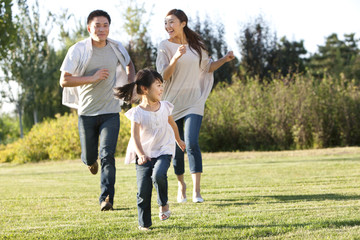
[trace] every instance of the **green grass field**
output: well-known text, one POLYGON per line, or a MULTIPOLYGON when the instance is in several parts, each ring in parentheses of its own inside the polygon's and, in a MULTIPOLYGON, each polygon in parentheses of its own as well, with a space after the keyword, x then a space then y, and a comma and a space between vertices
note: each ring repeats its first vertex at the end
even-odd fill
MULTIPOLYGON (((99 174, 93 177, 80 160, 56 162, 47 162, 18 165, 0 164, 0 239, 258 239, 360 239, 360 147, 313 150, 273 152, 211 153, 203 154, 204 170, 202 177, 202 192, 205 202, 201 204, 196 204, 189 201, 183 205, 176 202, 177 184, 172 167, 168 170, 170 207, 173 214, 168 221, 160 221, 158 217, 158 207, 156 203, 156 194, 154 189, 152 205, 153 224, 151 232, 141 232, 137 229, 136 184, 135 165, 123 165, 123 159, 117 159, 117 174, 114 212, 101 212, 98 205, 99 185, 99 174)), ((191 178, 186 165, 186 177, 188 188, 188 197, 191 197, 191 178)))

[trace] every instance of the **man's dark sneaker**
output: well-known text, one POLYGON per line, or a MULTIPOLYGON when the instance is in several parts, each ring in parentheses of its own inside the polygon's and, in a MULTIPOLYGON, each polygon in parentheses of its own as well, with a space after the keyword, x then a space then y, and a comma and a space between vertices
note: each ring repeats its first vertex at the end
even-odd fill
POLYGON ((96 160, 95 163, 94 163, 90 166, 88 166, 88 167, 90 171, 93 175, 96 175, 98 171, 98 164, 96 160))

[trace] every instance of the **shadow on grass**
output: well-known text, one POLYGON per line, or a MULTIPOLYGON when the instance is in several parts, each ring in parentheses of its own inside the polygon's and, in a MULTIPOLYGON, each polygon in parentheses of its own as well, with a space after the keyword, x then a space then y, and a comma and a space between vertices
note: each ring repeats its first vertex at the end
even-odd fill
POLYGON ((340 221, 320 221, 315 223, 311 222, 303 223, 285 224, 287 223, 281 224, 272 224, 264 225, 266 224, 248 225, 241 225, 243 224, 236 225, 222 224, 218 224, 211 227, 222 229, 227 229, 225 228, 234 229, 239 229, 260 228, 300 228, 304 227, 313 226, 314 229, 323 228, 332 228, 349 227, 360 226, 360 220, 342 220, 344 221, 338 220, 340 221))
POLYGON ((360 195, 349 195, 333 194, 329 193, 331 194, 321 194, 301 195, 277 195, 261 196, 259 197, 266 198, 273 198, 284 202, 293 201, 316 201, 333 200, 337 201, 352 200, 360 200, 360 195))
POLYGON ((203 226, 197 226, 196 224, 191 226, 183 226, 175 225, 159 226, 153 227, 158 230, 170 232, 174 229, 183 232, 190 231, 195 228, 207 228, 210 232, 210 229, 224 230, 235 231, 242 231, 244 237, 249 236, 247 237, 256 238, 262 237, 279 236, 291 232, 297 231, 299 229, 315 230, 320 229, 343 229, 341 228, 360 226, 360 220, 357 219, 353 220, 334 220, 311 222, 299 223, 287 224, 289 223, 277 224, 267 224, 245 225, 240 223, 238 224, 219 224, 203 226))
POLYGON ((132 210, 132 208, 124 207, 119 207, 117 208, 113 208, 113 211, 127 211, 132 210))
POLYGON ((302 163, 307 162, 305 163, 314 162, 330 162, 347 161, 360 161, 360 159, 358 156, 354 156, 354 157, 335 158, 331 158, 315 159, 308 159, 290 160, 283 160, 265 161, 261 163, 266 164, 270 164, 287 163, 302 163))
POLYGON ((244 206, 253 205, 256 203, 244 202, 240 202, 238 201, 243 201, 243 199, 233 198, 235 199, 218 199, 213 201, 209 200, 211 203, 211 205, 214 205, 218 207, 235 206, 244 206))

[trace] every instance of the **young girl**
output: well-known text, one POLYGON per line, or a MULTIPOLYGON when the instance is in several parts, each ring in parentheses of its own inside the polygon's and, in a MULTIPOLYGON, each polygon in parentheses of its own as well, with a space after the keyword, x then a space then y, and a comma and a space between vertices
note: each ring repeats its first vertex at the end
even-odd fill
POLYGON ((177 126, 171 115, 173 109, 173 105, 166 101, 160 101, 163 93, 163 81, 162 77, 158 72, 148 69, 142 69, 136 75, 135 82, 126 85, 115 89, 115 96, 128 102, 132 102, 134 89, 136 88, 136 93, 141 96, 141 103, 135 107, 126 112, 125 116, 131 120, 131 138, 127 150, 125 159, 125 163, 136 162, 137 184, 138 188, 137 199, 139 226, 139 230, 148 230, 152 224, 151 217, 151 204, 152 182, 157 190, 157 201, 160 207, 159 220, 165 220, 170 217, 170 213, 168 201, 168 191, 167 172, 170 165, 171 159, 175 154, 175 141, 184 152, 185 144, 180 138, 177 126))

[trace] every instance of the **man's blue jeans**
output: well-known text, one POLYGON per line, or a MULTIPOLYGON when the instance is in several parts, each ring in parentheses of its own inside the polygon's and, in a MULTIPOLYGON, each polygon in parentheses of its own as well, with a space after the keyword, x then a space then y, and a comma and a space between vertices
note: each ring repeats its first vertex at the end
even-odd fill
POLYGON ((151 214, 151 198, 153 186, 154 185, 157 192, 157 203, 161 206, 166 206, 168 199, 168 187, 167 172, 170 166, 171 159, 172 155, 162 155, 156 158, 152 158, 151 161, 141 165, 136 164, 137 185, 138 187, 137 200, 138 212, 139 226, 145 227, 149 227, 152 225, 151 214))
MULTIPOLYGON (((200 129, 203 117, 200 115, 194 114, 190 114, 176 121, 177 126, 179 131, 180 137, 186 144, 186 150, 189 162, 190 173, 198 173, 203 171, 202 164, 202 158, 200 149, 199 142, 198 143, 200 129)), ((176 144, 176 153, 173 162, 174 169, 176 175, 180 175, 184 174, 185 170, 184 165, 184 153, 176 144)))
POLYGON ((101 193, 99 199, 100 203, 105 200, 108 195, 110 203, 113 204, 115 179, 116 170, 115 165, 115 158, 114 158, 120 126, 120 121, 118 112, 111 114, 106 114, 94 116, 79 116, 78 126, 82 152, 81 157, 82 161, 88 166, 92 165, 96 160, 97 162, 98 154, 101 162, 101 193))

